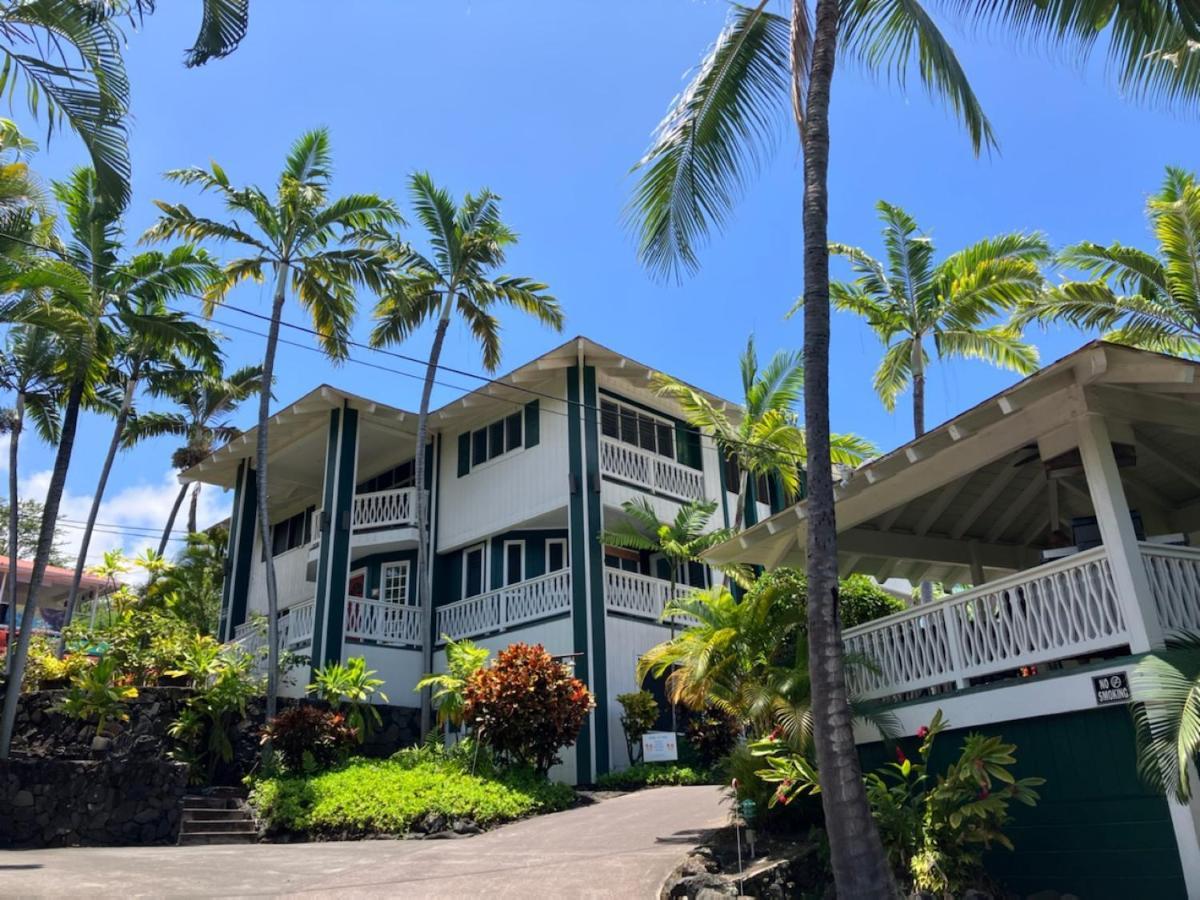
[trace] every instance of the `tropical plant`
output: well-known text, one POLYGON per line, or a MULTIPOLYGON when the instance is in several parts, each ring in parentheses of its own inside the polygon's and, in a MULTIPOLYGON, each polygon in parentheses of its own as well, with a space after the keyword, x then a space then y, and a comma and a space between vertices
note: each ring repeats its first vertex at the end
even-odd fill
POLYGON ((718 705, 709 703, 688 716, 685 728, 685 734, 689 744, 696 754, 702 767, 706 769, 711 769, 732 751, 742 734, 741 724, 738 719, 718 705))
POLYGON ((515 643, 501 651, 490 666, 480 669, 471 677, 467 685, 463 718, 478 740, 487 744, 502 758, 512 763, 531 766, 543 776, 559 760, 558 750, 574 743, 594 704, 593 697, 584 684, 572 675, 570 667, 550 655, 543 646, 515 643))
MULTIPOLYGON (((437 321, 428 359, 418 415, 414 472, 418 497, 417 512, 418 543, 415 587, 417 600, 425 622, 432 620, 432 597, 428 586, 429 546, 429 500, 426 479, 426 448, 430 400, 448 327, 456 312, 481 346, 484 369, 494 372, 501 360, 500 323, 494 312, 499 305, 513 307, 560 331, 564 319, 557 300, 548 293, 547 286, 524 276, 495 275, 518 236, 501 220, 500 198, 485 188, 476 195, 467 194, 457 205, 446 190, 436 187, 428 173, 416 173, 409 178, 409 191, 416 216, 426 231, 432 254, 427 257, 407 247, 374 314, 375 323, 369 342, 376 348, 403 342, 428 319, 437 321)), ((428 690, 421 693, 421 731, 428 732, 431 721, 431 702, 428 690)), ((432 643, 427 634, 423 643, 423 670, 432 671, 432 643)))
POLYGON ((364 657, 350 657, 344 665, 339 662, 329 662, 325 666, 314 669, 312 675, 313 681, 305 690, 327 703, 337 712, 345 702, 349 707, 347 722, 356 733, 360 743, 367 739, 375 726, 381 724, 382 720, 378 711, 372 704, 374 697, 387 704, 389 698, 378 688, 385 683, 382 679, 374 678, 375 670, 367 670, 364 657))
POLYGON ((345 759, 354 744, 362 741, 361 734, 348 724, 344 714, 303 703, 288 708, 267 722, 262 731, 262 743, 270 745, 280 756, 285 767, 292 772, 314 772, 326 769, 345 759))
POLYGON ((912 386, 914 436, 924 435, 926 370, 929 360, 926 341, 932 339, 938 358, 977 358, 1026 375, 1037 369, 1037 349, 1021 340, 1020 331, 1009 324, 988 324, 991 319, 1039 296, 1046 286, 1039 267, 1052 256, 1043 235, 1014 232, 978 241, 935 264, 933 240, 921 232, 912 216, 899 207, 881 200, 877 205, 887 261, 878 261, 860 248, 838 243, 830 244, 830 252, 848 258, 857 277, 851 282, 832 282, 829 288, 834 307, 862 316, 887 349, 874 377, 874 386, 888 412, 894 411, 897 395, 912 386))
MULTIPOLYGON (((261 373, 262 385, 271 385, 283 310, 290 292, 310 316, 321 347, 335 361, 347 357, 358 287, 379 291, 383 287, 388 260, 381 248, 391 239, 385 230, 403 222, 393 203, 370 193, 329 197, 332 161, 327 130, 320 129, 304 133, 291 148, 272 197, 257 186, 235 188, 220 165, 169 171, 167 179, 218 194, 233 219, 219 220, 196 215, 185 205, 156 201, 162 215, 145 236, 152 241, 177 238, 237 245, 247 255, 228 261, 205 293, 206 312, 211 313, 238 283, 273 278, 271 315, 261 373)), ((263 546, 270 546, 268 447, 270 390, 260 391, 255 454, 257 481, 257 517, 263 546)), ((268 627, 267 718, 275 716, 279 683, 278 638, 278 595, 273 561, 268 554, 265 564, 268 627)))
MULTIPOLYGON (((926 88, 945 99, 967 128, 975 152, 994 143, 991 128, 950 45, 920 0, 795 1, 788 18, 770 13, 764 0, 753 6, 733 5, 723 30, 656 131, 653 144, 636 168, 641 172, 628 215, 639 234, 639 257, 654 273, 667 276, 698 268, 698 246, 727 220, 745 184, 767 154, 779 119, 789 110, 800 139, 804 177, 802 209, 804 290, 805 422, 809 468, 807 489, 808 565, 811 592, 809 638, 812 658, 821 662, 813 671, 813 712, 818 724, 818 754, 828 777, 836 777, 839 789, 822 794, 837 889, 846 896, 882 896, 893 890, 882 848, 871 820, 853 746, 836 605, 837 557, 829 429, 829 344, 828 187, 830 91, 838 55, 903 82, 913 68, 926 88)), ((1008 0, 949 4, 964 19, 1013 30, 1053 46, 1070 45, 1086 58, 1097 47, 1105 48, 1126 94, 1194 104, 1200 93, 1200 53, 1195 53, 1197 17, 1192 6, 1179 0, 1116 5, 1085 0, 1008 0)))
POLYGON ((1106 246, 1086 241, 1063 249, 1057 259, 1062 266, 1085 273, 1091 280, 1069 280, 1026 302, 1015 317, 1019 326, 1034 320, 1041 323, 1064 322, 1086 330, 1102 330, 1104 339, 1178 356, 1200 358, 1200 186, 1194 173, 1169 167, 1162 188, 1147 201, 1147 214, 1158 246, 1156 254, 1118 243, 1106 246))
POLYGON ((53 641, 48 635, 38 634, 31 641, 27 664, 25 668, 22 690, 28 692, 63 686, 92 664, 92 659, 83 653, 72 653, 60 660, 55 654, 55 646, 53 641))
MULTIPOLYGON (((167 435, 182 438, 184 442, 172 455, 172 466, 181 472, 194 466, 210 455, 216 446, 227 443, 240 435, 240 430, 231 424, 230 417, 240 404, 263 389, 262 366, 254 365, 241 368, 228 375, 178 366, 155 379, 148 385, 150 393, 175 405, 179 411, 140 413, 129 422, 125 430, 126 445, 167 435)), ((159 543, 158 552, 164 555, 179 511, 190 487, 191 493, 187 522, 188 535, 197 533, 197 510, 201 484, 197 482, 193 485, 181 484, 159 543)))
POLYGON ((642 762, 642 737, 653 729, 658 718, 659 710, 657 702, 651 693, 645 690, 616 695, 615 699, 622 709, 620 720, 625 738, 628 758, 631 764, 642 762))
POLYGON ((219 616, 226 555, 227 532, 223 529, 213 529, 206 533, 192 533, 188 535, 187 545, 175 562, 169 564, 147 582, 143 592, 143 606, 158 609, 178 620, 186 623, 200 635, 215 635, 219 616))
POLYGON ((109 723, 128 721, 129 715, 126 709, 126 702, 139 696, 137 688, 121 682, 122 674, 114 658, 102 658, 93 665, 87 666, 73 677, 71 686, 62 700, 60 708, 66 715, 87 721, 96 721, 96 736, 106 736, 109 723))
POLYGON ((485 665, 490 652, 487 648, 478 646, 468 639, 455 641, 443 634, 445 643, 446 671, 442 673, 425 675, 418 683, 415 690, 420 691, 432 689, 432 702, 437 711, 438 725, 450 725, 456 728, 462 724, 465 705, 465 695, 466 687, 472 676, 485 665))
MULTIPOLYGON (((739 359, 743 396, 741 408, 731 408, 711 401, 707 395, 684 383, 662 373, 655 373, 653 383, 659 394, 677 402, 691 426, 712 433, 722 456, 736 460, 738 466, 737 501, 732 531, 740 531, 744 523, 750 480, 759 476, 778 477, 787 499, 799 496, 802 471, 808 458, 807 442, 795 410, 804 384, 804 367, 799 354, 781 350, 760 370, 755 343, 752 335, 739 359)), ((855 465, 877 452, 871 443, 856 435, 832 435, 832 462, 855 465)))
POLYGON ((1193 792, 1190 769, 1200 754, 1200 633, 1186 632, 1168 636, 1165 648, 1139 662, 1132 674, 1132 688, 1138 700, 1132 708, 1136 728, 1139 772, 1150 785, 1182 803, 1190 802, 1193 792))

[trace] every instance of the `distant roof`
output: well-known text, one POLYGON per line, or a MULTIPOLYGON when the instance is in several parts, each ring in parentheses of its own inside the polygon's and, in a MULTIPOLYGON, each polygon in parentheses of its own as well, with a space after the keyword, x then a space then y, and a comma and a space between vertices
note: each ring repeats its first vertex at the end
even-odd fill
MULTIPOLYGON (((47 565, 42 583, 57 587, 69 587, 73 577, 73 570, 57 566, 47 565)), ((80 583, 83 588, 90 590, 101 590, 108 586, 108 579, 85 573, 82 577, 80 583)), ((17 571, 18 583, 27 583, 30 577, 34 561, 19 559, 17 563, 17 571)), ((9 570, 7 557, 2 557, 0 561, 0 575, 6 575, 9 570)))

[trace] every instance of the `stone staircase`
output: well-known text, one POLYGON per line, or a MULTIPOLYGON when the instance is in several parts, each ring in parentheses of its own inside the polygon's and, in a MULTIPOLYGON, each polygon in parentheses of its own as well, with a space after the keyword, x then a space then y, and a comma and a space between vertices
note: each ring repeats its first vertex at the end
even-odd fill
POLYGON ((178 842, 179 846, 220 844, 253 843, 257 841, 257 827, 251 811, 239 796, 231 794, 214 794, 210 795, 191 795, 183 797, 182 814, 178 842))

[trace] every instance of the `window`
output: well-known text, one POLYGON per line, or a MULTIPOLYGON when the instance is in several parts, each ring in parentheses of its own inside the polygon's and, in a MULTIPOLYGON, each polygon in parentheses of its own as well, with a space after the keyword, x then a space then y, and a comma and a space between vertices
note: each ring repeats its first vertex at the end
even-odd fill
POLYGON ((475 596, 484 592, 485 554, 486 547, 483 543, 467 549, 463 553, 463 598, 475 596))
POLYGON ((306 509, 288 518, 274 524, 271 531, 271 548, 272 556, 276 556, 306 544, 311 540, 311 521, 316 506, 311 506, 306 509))
POLYGON ((468 475, 472 468, 522 448, 528 449, 538 445, 540 436, 539 403, 536 399, 518 410, 479 429, 461 433, 458 437, 458 452, 457 477, 468 475))
POLYGON ((471 458, 471 465, 476 466, 485 462, 488 460, 488 434, 486 429, 481 429, 472 433, 471 444, 472 449, 471 458))
POLYGON ((362 494, 415 486, 415 460, 408 460, 361 483, 356 488, 356 494, 362 494))
POLYGON ((566 539, 560 538, 546 540, 546 572, 558 571, 566 568, 568 564, 567 545, 566 539))
POLYGON ((522 444, 522 414, 518 412, 509 416, 504 420, 505 426, 505 452, 519 448, 522 444))
POLYGON ((512 585, 524 580, 525 558, 525 543, 522 539, 517 541, 506 541, 503 546, 504 556, 504 585, 512 585))
POLYGON ((401 562, 385 563, 381 569, 381 581, 380 598, 385 602, 397 604, 407 604, 409 597, 408 585, 409 577, 409 564, 406 560, 401 562))
POLYGON ((604 563, 606 567, 613 568, 632 573, 641 573, 640 556, 635 552, 626 550, 622 548, 605 547, 604 563))
POLYGON ((603 435, 671 459, 675 459, 675 425, 669 421, 604 398, 601 402, 601 430, 603 435))

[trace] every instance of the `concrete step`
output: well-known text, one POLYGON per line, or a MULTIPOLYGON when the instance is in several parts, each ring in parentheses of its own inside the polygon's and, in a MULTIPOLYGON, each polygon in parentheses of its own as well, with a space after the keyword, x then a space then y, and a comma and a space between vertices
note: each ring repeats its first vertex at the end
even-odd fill
POLYGON ((222 810, 236 807, 236 799, 224 796, 188 795, 183 798, 183 806, 184 810, 193 809, 218 809, 222 810))
POLYGON ((253 820, 253 815, 249 809, 242 808, 234 809, 216 809, 184 807, 182 811, 182 820, 186 822, 215 821, 223 821, 237 819, 253 820))
POLYGON ((256 833, 240 831, 236 832, 224 831, 223 832, 181 833, 178 842, 178 846, 186 846, 222 844, 237 844, 254 843, 258 840, 256 833))
POLYGON ((181 835, 190 835, 212 833, 256 833, 256 824, 252 818, 239 819, 216 820, 202 821, 185 821, 181 827, 181 835))

